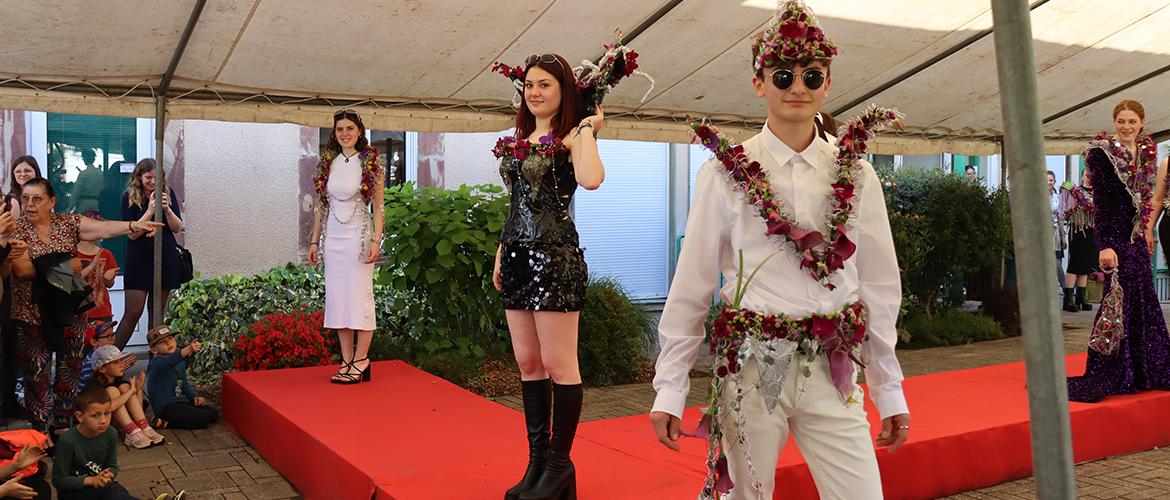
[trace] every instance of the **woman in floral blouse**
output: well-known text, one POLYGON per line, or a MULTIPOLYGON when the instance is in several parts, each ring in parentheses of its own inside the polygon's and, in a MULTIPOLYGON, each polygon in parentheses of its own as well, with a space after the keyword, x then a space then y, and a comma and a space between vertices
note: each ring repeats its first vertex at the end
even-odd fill
MULTIPOLYGON (((79 239, 98 240, 139 233, 152 236, 161 223, 136 221, 98 221, 76 214, 59 214, 53 212, 56 201, 53 187, 47 179, 38 178, 27 181, 22 189, 21 200, 25 216, 19 219, 12 238, 28 243, 28 250, 13 263, 12 313, 18 330, 19 356, 24 370, 25 408, 32 428, 56 437, 49 429, 64 431, 69 427, 73 413, 73 400, 76 395, 80 376, 86 317, 84 313, 75 316, 71 326, 65 328, 61 338, 42 328, 41 308, 32 297, 33 281, 39 277, 32 260, 52 254, 67 253, 70 259, 75 252, 79 239)), ((79 262, 74 262, 74 272, 79 268, 79 262)))

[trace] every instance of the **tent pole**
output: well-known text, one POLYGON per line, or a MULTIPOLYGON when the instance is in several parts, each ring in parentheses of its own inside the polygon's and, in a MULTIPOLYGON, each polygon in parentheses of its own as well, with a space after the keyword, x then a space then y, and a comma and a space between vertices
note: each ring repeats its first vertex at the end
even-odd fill
POLYGON ((998 73, 1003 112, 1005 151, 1013 182, 1011 186, 1012 220, 1016 256, 1029 405, 1033 463, 1038 500, 1075 499, 1076 493, 1062 332, 1056 290, 1055 252, 1048 191, 1045 178, 1044 139, 1042 129, 1029 10, 1026 0, 992 0, 998 73))
MULTIPOLYGON (((205 6, 207 0, 196 0, 189 18, 166 70, 161 79, 159 90, 155 97, 156 111, 155 121, 156 143, 155 148, 156 170, 155 200, 163 200, 164 161, 165 105, 166 95, 178 65, 205 6)), ((168 228, 159 228, 154 239, 154 283, 151 304, 154 322, 150 327, 163 324, 162 255, 162 234, 168 228)), ((156 203, 154 221, 167 223, 161 203, 156 203)), ((170 200, 172 204, 178 200, 170 200)))

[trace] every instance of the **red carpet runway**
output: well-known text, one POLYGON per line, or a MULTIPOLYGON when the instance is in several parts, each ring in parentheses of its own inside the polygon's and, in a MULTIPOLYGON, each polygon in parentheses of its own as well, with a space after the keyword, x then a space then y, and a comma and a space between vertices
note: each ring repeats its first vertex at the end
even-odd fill
MULTIPOLYGON (((225 421, 309 500, 338 499, 455 500, 498 499, 522 474, 528 460, 522 414, 477 396, 399 361, 376 362, 372 382, 343 387, 327 382, 336 366, 227 374, 223 383, 225 421)), ((1030 443, 1023 362, 909 378, 904 386, 913 417, 911 441, 895 454, 877 450, 886 499, 930 499, 1022 478, 1031 475, 1030 443)), ((681 452, 671 452, 657 442, 645 415, 582 423, 573 453, 578 472, 579 496, 584 499, 690 499, 696 497, 704 477, 705 441, 683 438, 681 452)), ((1170 392, 1155 391, 1129 396, 1115 396, 1095 405, 1071 403, 1075 458, 1080 462, 1170 445, 1170 427, 1164 424, 1170 412, 1170 392)), ((814 499, 818 497, 808 469, 791 440, 781 457, 777 472, 777 499, 814 499)), ((1070 374, 1082 374, 1085 360, 1084 354, 1067 357, 1070 374)), ((698 422, 698 409, 688 409, 682 427, 692 429, 698 422)), ((875 410, 869 406, 873 434, 880 430, 875 410)))

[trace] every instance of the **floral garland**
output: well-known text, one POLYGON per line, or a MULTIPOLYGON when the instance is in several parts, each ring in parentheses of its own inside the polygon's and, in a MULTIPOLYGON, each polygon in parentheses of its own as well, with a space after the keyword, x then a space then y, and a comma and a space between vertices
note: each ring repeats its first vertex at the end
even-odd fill
MULTIPOLYGON (((380 174, 379 151, 376 147, 368 147, 357 155, 362 165, 362 178, 360 188, 363 199, 367 204, 371 202, 371 198, 377 179, 380 174)), ((313 180, 320 201, 324 206, 328 207, 328 198, 327 183, 333 161, 341 152, 327 150, 321 153, 316 175, 313 180)))
MULTIPOLYGON (((717 318, 711 322, 711 351, 714 357, 712 384, 703 418, 696 432, 683 432, 686 436, 704 439, 708 442, 707 477, 699 500, 712 500, 729 492, 734 485, 729 473, 723 433, 725 429, 736 429, 738 435, 732 440, 742 448, 757 497, 762 495, 760 482, 751 458, 740 402, 745 391, 741 371, 744 363, 754 358, 760 371, 760 382, 754 387, 764 392, 765 403, 770 413, 779 396, 780 386, 790 370, 790 364, 797 351, 810 362, 822 351, 828 356, 832 378, 841 396, 850 402, 854 379, 852 365, 865 366, 860 360, 861 345, 867 339, 866 330, 867 309, 861 301, 847 305, 839 312, 796 318, 784 315, 764 314, 739 308, 744 292, 758 271, 779 249, 764 259, 744 281, 742 249, 740 253, 738 280, 732 304, 723 308, 717 318), (729 408, 721 404, 724 393, 730 387, 735 389, 735 397, 728 398, 729 408), (735 422, 726 422, 730 415, 735 422)), ((802 376, 812 376, 806 366, 802 376)))
POLYGON ((759 162, 749 159, 742 145, 738 145, 705 121, 696 122, 688 118, 692 134, 698 142, 715 154, 738 191, 744 193, 744 201, 758 208, 759 214, 767 226, 767 237, 784 237, 781 243, 802 256, 800 267, 809 270, 809 276, 831 290, 836 288, 830 281, 833 273, 844 267, 844 262, 856 251, 856 245, 848 238, 846 224, 854 215, 856 191, 855 177, 862 171, 858 161, 866 155, 868 141, 875 133, 891 125, 901 128, 901 117, 895 110, 872 107, 860 116, 849 120, 838 130, 836 167, 836 181, 831 185, 834 191, 830 196, 832 207, 826 215, 827 236, 819 232, 798 227, 784 201, 775 195, 759 162), (818 246, 828 243, 823 250, 817 250, 818 246))
POLYGON ((1088 154, 1089 149, 1100 148, 1110 156, 1116 173, 1130 194, 1137 213, 1134 218, 1134 227, 1131 233, 1131 241, 1144 240, 1146 227, 1150 221, 1153 192, 1153 184, 1157 174, 1157 155, 1156 146, 1150 137, 1145 135, 1139 136, 1136 141, 1138 156, 1137 161, 1121 142, 1110 138, 1108 133, 1103 131, 1094 138, 1084 154, 1088 154))
MULTIPOLYGON (((647 74, 638 70, 637 52, 622 44, 623 33, 616 29, 614 45, 604 45, 606 51, 597 65, 588 60, 582 60, 582 65, 572 69, 573 73, 577 75, 576 84, 585 115, 590 116, 596 113, 596 106, 601 104, 604 98, 623 78, 634 75, 641 76, 649 80, 651 85, 640 101, 644 103, 654 88, 655 80, 647 74)), ((513 107, 519 107, 519 100, 523 94, 523 87, 526 71, 523 66, 509 66, 496 61, 491 68, 492 73, 500 73, 511 80, 518 93, 513 100, 513 107)))
POLYGON ((524 139, 520 139, 510 136, 499 139, 492 151, 497 159, 512 158, 523 161, 530 155, 534 154, 540 157, 546 157, 567 154, 569 150, 563 143, 561 139, 553 137, 552 131, 546 135, 539 138, 538 143, 532 143, 524 139))
POLYGON ((1066 182, 1062 187, 1065 193, 1063 198, 1066 208, 1064 214, 1064 218, 1071 223, 1076 230, 1083 231, 1087 228, 1093 227, 1093 201, 1091 192, 1086 188, 1066 182))

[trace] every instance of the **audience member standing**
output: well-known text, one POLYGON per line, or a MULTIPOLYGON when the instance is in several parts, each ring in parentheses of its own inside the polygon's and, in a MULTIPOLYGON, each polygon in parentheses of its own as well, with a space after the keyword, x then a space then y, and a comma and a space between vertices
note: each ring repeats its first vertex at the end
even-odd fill
MULTIPOLYGON (((140 233, 130 235, 124 265, 125 310, 117 329, 115 345, 120 349, 124 349, 154 291, 154 236, 140 233)), ((164 174, 162 203, 164 217, 163 226, 160 231, 162 238, 162 310, 165 312, 171 291, 179 287, 179 260, 175 236, 183 227, 180 210, 173 190, 166 186, 166 179, 164 174)), ((153 220, 156 205, 155 192, 156 177, 155 160, 148 158, 142 160, 136 165, 122 199, 122 220, 148 222, 153 220)), ((162 322, 160 318, 155 318, 152 306, 148 314, 148 322, 151 328, 162 322)))

